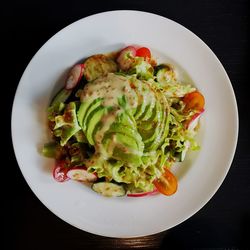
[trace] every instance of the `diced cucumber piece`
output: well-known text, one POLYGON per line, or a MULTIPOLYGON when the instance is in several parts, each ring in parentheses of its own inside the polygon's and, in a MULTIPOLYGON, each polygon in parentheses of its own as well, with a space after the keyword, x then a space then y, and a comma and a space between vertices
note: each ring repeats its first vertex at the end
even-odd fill
POLYGON ((168 65, 164 64, 162 64, 158 66, 155 71, 156 73, 156 78, 157 82, 158 82, 163 85, 168 84, 170 84, 175 81, 175 73, 172 68, 168 65))
POLYGON ((45 144, 44 145, 42 149, 42 153, 45 157, 54 158, 55 158, 57 146, 57 143, 54 142, 50 142, 45 144))
POLYGON ((72 90, 68 90, 64 88, 60 90, 53 99, 50 105, 50 106, 54 106, 60 104, 58 103, 63 103, 68 99, 72 92, 72 90))
POLYGON ((95 183, 92 185, 92 189, 96 192, 104 196, 111 197, 117 197, 124 196, 126 192, 123 186, 114 183, 106 182, 97 182, 99 183, 95 183))

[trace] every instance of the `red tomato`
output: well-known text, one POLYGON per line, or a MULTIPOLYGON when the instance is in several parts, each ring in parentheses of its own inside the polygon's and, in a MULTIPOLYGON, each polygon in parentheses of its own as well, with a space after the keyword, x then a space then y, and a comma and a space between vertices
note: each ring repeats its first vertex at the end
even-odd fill
POLYGON ((67 173, 69 169, 65 166, 65 162, 63 161, 57 161, 54 168, 53 172, 53 176, 55 180, 59 182, 63 182, 69 180, 69 176, 68 178, 67 173))
POLYGON ((178 185, 176 177, 167 169, 166 169, 164 174, 159 178, 155 180, 153 182, 158 191, 163 194, 169 196, 175 193, 177 190, 178 185))
POLYGON ((140 57, 144 57, 145 60, 148 61, 151 59, 151 53, 149 49, 145 47, 143 47, 139 48, 136 52, 136 56, 140 57))
POLYGON ((202 111, 204 108, 205 103, 205 99, 203 95, 198 91, 195 91, 187 94, 183 97, 183 101, 185 104, 185 111, 193 110, 202 111))

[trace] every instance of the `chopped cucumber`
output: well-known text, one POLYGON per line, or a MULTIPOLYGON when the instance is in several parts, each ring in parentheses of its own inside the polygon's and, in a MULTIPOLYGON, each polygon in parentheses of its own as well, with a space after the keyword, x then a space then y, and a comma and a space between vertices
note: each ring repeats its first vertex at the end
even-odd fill
POLYGON ((155 71, 156 71, 156 76, 157 82, 158 82, 163 85, 170 84, 175 81, 175 74, 173 70, 170 66, 165 64, 162 64, 158 66, 155 71))
POLYGON ((104 196, 111 197, 117 197, 124 196, 126 192, 123 186, 114 183, 106 182, 97 182, 99 183, 95 183, 92 185, 92 189, 96 192, 104 196))
POLYGON ((55 158, 56 154, 57 147, 57 143, 53 142, 51 142, 44 144, 44 145, 42 149, 42 153, 45 157, 54 158, 55 158))
POLYGON ((53 99, 50 105, 50 106, 54 106, 60 104, 58 103, 62 103, 66 102, 66 101, 69 97, 71 94, 72 90, 68 90, 64 88, 60 90, 53 99))

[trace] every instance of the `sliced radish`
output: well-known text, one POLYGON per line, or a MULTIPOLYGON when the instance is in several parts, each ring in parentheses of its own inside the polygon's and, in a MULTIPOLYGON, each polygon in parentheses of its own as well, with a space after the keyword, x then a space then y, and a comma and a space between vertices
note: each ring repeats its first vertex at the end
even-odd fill
POLYGON ((199 120, 199 119, 201 115, 204 111, 204 109, 203 109, 198 113, 194 114, 192 118, 187 122, 186 127, 188 130, 194 130, 198 124, 199 120))
POLYGON ((67 172, 67 177, 73 180, 85 182, 93 182, 97 180, 97 176, 95 174, 91 173, 88 172, 86 168, 80 167, 75 167, 67 172))
POLYGON ((55 180, 59 182, 63 182, 69 180, 68 175, 67 177, 68 168, 66 168, 64 162, 62 161, 57 161, 55 166, 53 170, 53 176, 55 180))
POLYGON ((190 142, 189 141, 185 141, 184 144, 184 149, 181 153, 180 158, 180 162, 183 162, 185 158, 186 154, 190 147, 190 142))
POLYGON ((127 71, 131 67, 134 62, 136 54, 136 48, 132 46, 129 46, 120 51, 117 58, 117 62, 122 70, 127 71))
POLYGON ((159 193, 157 189, 152 190, 154 191, 146 192, 134 193, 130 193, 126 195, 129 197, 142 197, 152 195, 158 194, 159 193))
POLYGON ((77 85, 81 78, 83 74, 83 70, 84 66, 83 64, 76 64, 70 71, 65 84, 65 89, 69 89, 68 90, 72 89, 77 85))

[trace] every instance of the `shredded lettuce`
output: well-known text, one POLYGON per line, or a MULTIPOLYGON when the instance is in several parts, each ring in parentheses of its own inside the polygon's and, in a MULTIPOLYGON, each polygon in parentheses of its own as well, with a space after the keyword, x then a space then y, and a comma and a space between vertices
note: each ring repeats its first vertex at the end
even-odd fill
POLYGON ((148 80, 153 78, 154 70, 151 64, 143 59, 142 57, 135 57, 135 61, 132 67, 128 73, 131 74, 136 74, 136 76, 140 79, 144 80, 148 80))
POLYGON ((61 133, 60 134, 61 139, 60 142, 61 146, 64 146, 72 136, 78 132, 81 128, 78 123, 76 113, 76 103, 74 102, 70 102, 66 107, 64 111, 63 115, 61 115, 55 116, 55 125, 54 130, 56 130, 60 129, 61 133))

